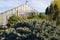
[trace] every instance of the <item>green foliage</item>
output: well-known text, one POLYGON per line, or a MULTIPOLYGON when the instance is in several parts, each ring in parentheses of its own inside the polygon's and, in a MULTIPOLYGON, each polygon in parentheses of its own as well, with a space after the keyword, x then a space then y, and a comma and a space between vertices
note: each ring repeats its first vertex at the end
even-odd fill
POLYGON ((33 17, 34 18, 39 18, 38 15, 34 14, 33 17))
POLYGON ((58 16, 56 20, 57 23, 55 24, 60 25, 60 16, 58 16))
POLYGON ((50 11, 49 7, 47 7, 45 13, 47 15, 51 14, 50 13, 50 11))
POLYGON ((49 18, 50 21, 53 21, 51 20, 56 21, 56 25, 60 24, 60 18, 59 14, 60 16, 60 11, 58 5, 56 3, 52 3, 48 8, 47 6, 45 13, 49 18))
POLYGON ((13 27, 17 22, 21 20, 21 18, 15 15, 11 16, 8 20, 8 24, 6 25, 9 27, 13 27))
POLYGON ((54 7, 55 13, 54 11, 53 20, 56 20, 59 14, 59 10, 57 4, 55 4, 54 7))
POLYGON ((59 29, 60 29, 60 24, 56 27, 59 29))
POLYGON ((39 18, 37 14, 33 14, 26 19, 32 19, 37 18, 38 19, 39 18))
POLYGON ((39 15, 35 14, 33 14, 26 19, 43 19, 48 20, 48 17, 43 13, 39 13, 39 15))
POLYGON ((45 12, 46 16, 47 14, 48 16, 51 20, 56 20, 57 17, 59 13, 59 10, 57 4, 53 5, 52 3, 50 6, 51 7, 47 7, 45 12))
POLYGON ((57 4, 59 10, 60 12, 60 0, 54 0, 53 5, 56 4, 57 4))
POLYGON ((37 16, 39 16, 39 18, 47 20, 49 20, 47 16, 43 13, 41 13, 37 16))
POLYGON ((6 29, 1 35, 0 37, 3 36, 4 40, 60 40, 60 29, 58 30, 56 26, 54 26, 51 24, 49 24, 51 23, 43 20, 35 19, 30 20, 32 19, 27 19, 29 20, 23 20, 16 24, 15 27, 6 29))
POLYGON ((55 16, 57 16, 57 18, 56 18, 56 23, 57 25, 60 25, 60 2, 59 2, 60 0, 54 0, 53 5, 55 5, 54 9, 55 8, 56 11, 55 12, 56 13, 55 16), (56 4, 56 5, 55 4, 56 4), (57 5, 57 6, 56 6, 57 5), (57 10, 56 9, 57 9, 57 10))

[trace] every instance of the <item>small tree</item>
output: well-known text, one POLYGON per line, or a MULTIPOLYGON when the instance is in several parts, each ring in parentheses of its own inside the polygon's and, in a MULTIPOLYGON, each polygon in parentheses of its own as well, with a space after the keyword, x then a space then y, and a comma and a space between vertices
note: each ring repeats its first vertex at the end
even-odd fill
POLYGON ((49 7, 47 7, 45 13, 47 15, 51 14, 50 13, 50 11, 49 7))

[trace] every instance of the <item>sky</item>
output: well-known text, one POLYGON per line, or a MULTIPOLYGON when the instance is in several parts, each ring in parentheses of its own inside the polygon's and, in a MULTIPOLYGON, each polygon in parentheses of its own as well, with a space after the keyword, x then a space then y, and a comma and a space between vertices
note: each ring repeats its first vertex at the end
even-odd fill
MULTIPOLYGON (((45 9, 51 4, 52 0, 28 0, 28 3, 27 4, 31 7, 33 8, 39 12, 45 12, 45 9)), ((0 12, 4 12, 5 11, 13 8, 23 4, 26 3, 26 0, 0 0, 0 12)))

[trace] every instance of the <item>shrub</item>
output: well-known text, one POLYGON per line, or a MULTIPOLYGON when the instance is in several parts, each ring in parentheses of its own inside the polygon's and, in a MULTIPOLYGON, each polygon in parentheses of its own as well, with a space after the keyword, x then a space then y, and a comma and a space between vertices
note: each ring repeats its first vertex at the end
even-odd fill
POLYGON ((23 19, 15 15, 14 15, 12 16, 8 19, 7 27, 8 25, 8 27, 12 27, 19 21, 23 19))
POLYGON ((47 16, 45 14, 41 13, 39 14, 39 18, 47 20, 49 20, 47 16))
POLYGON ((32 15, 31 15, 26 19, 30 19, 37 18, 38 19, 39 18, 37 14, 38 13, 32 13, 32 15))
POLYGON ((0 35, 1 38, 1 36, 4 37, 5 40, 59 40, 60 38, 60 29, 56 29, 58 28, 56 26, 52 26, 54 25, 49 23, 51 22, 44 21, 42 20, 38 20, 38 21, 34 19, 35 20, 30 19, 26 20, 23 20, 17 24, 12 28, 9 28, 4 31, 3 34, 0 35))

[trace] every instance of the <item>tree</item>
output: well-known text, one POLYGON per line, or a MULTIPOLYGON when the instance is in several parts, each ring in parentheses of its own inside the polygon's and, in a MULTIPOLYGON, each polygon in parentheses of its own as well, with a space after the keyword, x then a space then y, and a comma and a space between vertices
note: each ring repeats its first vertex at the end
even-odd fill
POLYGON ((49 12, 50 13, 49 7, 47 7, 45 13, 47 16, 49 12))
POLYGON ((52 20, 54 13, 54 8, 52 3, 50 6, 46 8, 45 14, 48 15, 49 18, 52 22, 52 20))
POLYGON ((48 16, 51 20, 56 20, 57 17, 59 13, 59 10, 57 4, 51 4, 50 7, 47 7, 45 12, 46 16, 47 14, 48 16))
POLYGON ((57 4, 56 5, 55 3, 54 8, 55 11, 52 19, 55 20, 57 19, 59 12, 59 10, 57 4))

